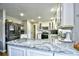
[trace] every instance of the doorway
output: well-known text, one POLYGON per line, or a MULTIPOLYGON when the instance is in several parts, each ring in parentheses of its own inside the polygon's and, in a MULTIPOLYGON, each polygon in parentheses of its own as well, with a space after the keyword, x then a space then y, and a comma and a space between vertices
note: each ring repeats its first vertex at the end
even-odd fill
POLYGON ((32 24, 32 38, 35 39, 36 39, 36 25, 34 24, 32 24))
POLYGON ((35 35, 33 37, 35 40, 36 36, 36 25, 33 25, 33 33, 34 31, 33 35, 35 35))

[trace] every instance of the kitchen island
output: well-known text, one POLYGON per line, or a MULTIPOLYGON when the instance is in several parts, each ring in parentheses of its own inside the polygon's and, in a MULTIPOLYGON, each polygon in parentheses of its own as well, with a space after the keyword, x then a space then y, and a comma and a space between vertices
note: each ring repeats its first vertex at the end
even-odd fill
POLYGON ((37 40, 23 39, 18 39, 16 40, 15 40, 7 42, 8 46, 7 44, 8 48, 8 55, 11 56, 79 56, 79 52, 77 51, 73 48, 72 47, 72 43, 67 44, 69 43, 56 43, 52 42, 52 43, 48 40, 47 39, 43 40, 38 40, 37 38, 37 40))

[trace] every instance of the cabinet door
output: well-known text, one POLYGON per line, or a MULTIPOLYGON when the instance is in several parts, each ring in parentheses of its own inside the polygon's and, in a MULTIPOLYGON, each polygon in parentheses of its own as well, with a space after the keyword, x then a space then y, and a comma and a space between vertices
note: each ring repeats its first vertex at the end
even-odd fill
POLYGON ((27 49, 27 56, 53 56, 53 52, 49 52, 40 50, 32 49, 27 49))
POLYGON ((73 41, 79 41, 79 3, 75 4, 75 18, 74 22, 75 24, 73 30, 73 34, 72 38, 73 36, 73 41))
POLYGON ((26 53, 26 49, 24 48, 13 46, 8 46, 8 55, 11 56, 23 56, 28 55, 26 53))
POLYGON ((72 3, 65 3, 61 4, 61 25, 72 25, 73 27, 74 23, 74 4, 72 3))
POLYGON ((75 54, 71 54, 65 53, 55 53, 54 56, 77 56, 75 54))

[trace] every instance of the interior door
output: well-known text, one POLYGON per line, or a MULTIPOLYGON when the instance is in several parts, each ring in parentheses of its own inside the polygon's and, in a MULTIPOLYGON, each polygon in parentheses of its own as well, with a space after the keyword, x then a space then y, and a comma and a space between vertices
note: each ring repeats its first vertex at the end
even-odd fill
POLYGON ((33 37, 35 40, 36 36, 36 25, 33 25, 33 37))
POLYGON ((32 30, 31 28, 32 32, 32 38, 35 39, 36 37, 36 26, 33 22, 32 25, 32 30))

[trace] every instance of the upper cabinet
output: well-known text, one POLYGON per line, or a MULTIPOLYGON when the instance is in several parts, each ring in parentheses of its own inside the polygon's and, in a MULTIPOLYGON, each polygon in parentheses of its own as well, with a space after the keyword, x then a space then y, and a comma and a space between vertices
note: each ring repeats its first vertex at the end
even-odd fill
POLYGON ((39 22, 39 29, 45 30, 49 30, 49 24, 51 23, 47 22, 39 22))
POLYGON ((51 20, 53 21, 49 21, 39 22, 38 29, 41 30, 53 30, 57 29, 57 25, 56 20, 51 20))
POLYGON ((72 3, 65 3, 61 4, 61 26, 68 26, 69 27, 74 26, 74 4, 72 3))

